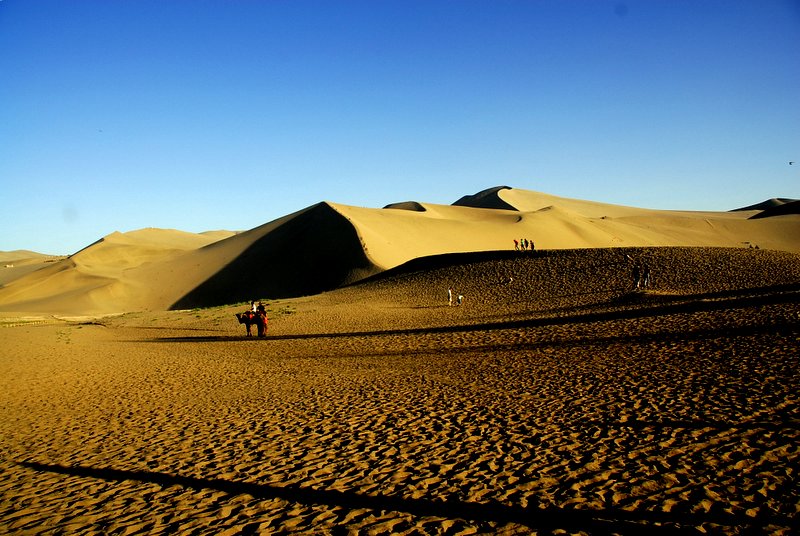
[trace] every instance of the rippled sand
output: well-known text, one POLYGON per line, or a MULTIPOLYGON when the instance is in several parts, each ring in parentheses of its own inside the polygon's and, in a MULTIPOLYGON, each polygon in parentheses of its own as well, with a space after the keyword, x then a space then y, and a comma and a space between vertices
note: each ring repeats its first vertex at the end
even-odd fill
POLYGON ((0 329, 0 468, 0 528, 7 533, 302 533, 405 534, 671 532, 679 528, 736 534, 754 530, 787 534, 798 528, 800 447, 800 348, 799 265, 796 256, 685 250, 636 250, 655 267, 652 288, 631 293, 628 267, 618 253, 580 252, 538 257, 531 255, 433 267, 318 296, 270 303, 270 337, 247 339, 232 314, 238 307, 164 313, 143 313, 82 322, 52 319, 0 329), (463 307, 447 307, 444 292, 450 283, 467 296, 463 307))

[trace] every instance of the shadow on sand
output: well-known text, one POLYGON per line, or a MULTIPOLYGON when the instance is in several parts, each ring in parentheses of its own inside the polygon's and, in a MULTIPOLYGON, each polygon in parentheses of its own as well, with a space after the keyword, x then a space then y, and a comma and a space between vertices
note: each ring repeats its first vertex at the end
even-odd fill
MULTIPOLYGON (((678 302, 651 304, 638 307, 560 316, 553 316, 471 324, 357 332, 342 332, 281 335, 268 335, 262 338, 241 336, 188 336, 168 337, 149 339, 148 342, 224 342, 250 340, 290 340, 397 335, 410 335, 546 327, 575 324, 584 324, 608 321, 648 318, 671 314, 705 312, 786 303, 796 303, 800 298, 796 289, 792 288, 762 294, 741 296, 734 294, 728 295, 714 294, 693 296, 688 301, 686 296, 682 296, 678 302)), ((729 335, 748 333, 748 329, 736 328, 729 335)), ((643 338, 663 337, 668 334, 661 333, 654 335, 644 335, 643 338)), ((793 329, 794 325, 775 326, 769 329, 789 328, 793 329)), ((609 338, 602 341, 611 342, 619 338, 609 338)), ((765 327, 754 327, 754 331, 761 331, 765 327)), ((591 341, 582 340, 583 345, 591 341)), ((628 340, 635 337, 623 337, 628 340)), ((682 334, 691 337, 689 333, 682 334)))
POLYGON ((313 504, 352 509, 363 509, 404 512, 416 516, 434 516, 483 522, 516 523, 537 529, 562 529, 587 531, 595 533, 650 534, 656 533, 697 532, 696 527, 707 523, 731 527, 751 527, 764 526, 771 523, 786 524, 790 520, 763 516, 756 518, 734 515, 722 512, 701 514, 613 509, 596 510, 549 507, 529 507, 511 506, 498 503, 479 503, 448 500, 413 499, 394 496, 365 495, 346 491, 316 489, 294 485, 280 486, 181 476, 157 472, 135 471, 79 466, 69 466, 23 461, 18 464, 32 470, 116 482, 128 480, 168 486, 177 485, 192 489, 215 489, 232 495, 247 494, 257 499, 278 499, 305 504, 313 504))

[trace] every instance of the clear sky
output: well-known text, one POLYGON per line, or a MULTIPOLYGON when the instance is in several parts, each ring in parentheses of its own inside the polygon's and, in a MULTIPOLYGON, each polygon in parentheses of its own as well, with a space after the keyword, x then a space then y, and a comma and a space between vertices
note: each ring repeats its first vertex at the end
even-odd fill
POLYGON ((800 2, 796 1, 410 0, 335 1, 271 0, 0 0, 0 250, 28 249, 51 254, 72 253, 111 232, 158 226, 194 232, 217 229, 246 230, 321 201, 377 208, 393 202, 412 200, 445 204, 492 186, 505 185, 570 197, 650 208, 724 211, 775 197, 800 198, 800 2))

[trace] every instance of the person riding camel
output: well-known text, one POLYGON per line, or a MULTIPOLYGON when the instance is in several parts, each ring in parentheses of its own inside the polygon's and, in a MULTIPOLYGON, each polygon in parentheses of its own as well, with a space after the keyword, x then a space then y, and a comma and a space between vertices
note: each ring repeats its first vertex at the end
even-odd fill
POLYGON ((256 309, 256 317, 255 319, 258 331, 258 336, 262 337, 266 336, 268 321, 265 307, 263 303, 260 301, 256 309))
POLYGON ((265 337, 268 324, 268 320, 265 307, 263 303, 259 302, 258 306, 255 306, 255 302, 251 302, 251 310, 248 310, 243 313, 234 313, 240 324, 245 324, 246 332, 247 336, 251 336, 251 327, 254 323, 257 328, 259 337, 265 337))

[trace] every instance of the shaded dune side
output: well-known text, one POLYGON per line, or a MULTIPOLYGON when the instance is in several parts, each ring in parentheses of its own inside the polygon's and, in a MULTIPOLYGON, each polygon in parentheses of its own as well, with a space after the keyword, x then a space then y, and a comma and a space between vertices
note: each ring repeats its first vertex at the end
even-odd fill
POLYGON ((788 201, 784 203, 766 208, 761 212, 750 217, 749 219, 758 219, 784 215, 800 214, 800 200, 795 200, 793 201, 788 201))
POLYGON ((327 203, 319 203, 260 237, 223 268, 175 302, 170 309, 181 309, 204 306, 212 306, 264 298, 285 298, 314 294, 356 281, 380 271, 366 255, 358 233, 347 219, 327 203))
POLYGON ((467 195, 462 197, 452 204, 456 206, 491 209, 508 210, 517 211, 518 209, 505 201, 498 195, 501 190, 510 190, 510 186, 498 186, 484 190, 473 195, 467 195))
POLYGON ((797 201, 796 199, 786 198, 772 198, 762 202, 747 206, 731 210, 731 212, 751 211, 757 210, 762 211, 781 206, 790 203, 797 201))
POLYGON ((421 203, 414 201, 408 201, 404 202, 393 203, 385 206, 382 208, 386 209, 407 210, 417 212, 424 212, 427 210, 421 203))

